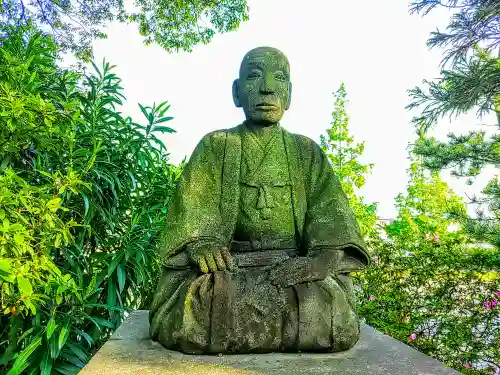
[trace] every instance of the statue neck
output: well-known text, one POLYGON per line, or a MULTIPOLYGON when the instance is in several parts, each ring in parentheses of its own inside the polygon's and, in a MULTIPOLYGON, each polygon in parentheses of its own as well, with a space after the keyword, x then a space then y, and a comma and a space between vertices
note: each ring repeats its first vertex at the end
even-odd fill
POLYGON ((275 129, 280 127, 280 123, 271 124, 267 125, 257 124, 253 122, 246 120, 245 122, 244 120, 244 125, 253 132, 258 135, 264 136, 268 134, 273 132, 275 129))

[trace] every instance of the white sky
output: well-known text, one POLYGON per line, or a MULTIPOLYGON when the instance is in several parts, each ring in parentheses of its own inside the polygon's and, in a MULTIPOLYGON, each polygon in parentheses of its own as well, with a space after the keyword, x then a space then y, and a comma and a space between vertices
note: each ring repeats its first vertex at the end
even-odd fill
MULTIPOLYGON (((166 124, 174 128, 178 133, 163 136, 175 164, 185 156, 189 156, 201 137, 212 130, 235 126, 244 119, 243 112, 233 106, 231 94, 231 83, 237 76, 240 62, 245 53, 256 46, 265 45, 277 47, 287 55, 290 61, 293 86, 292 104, 281 123, 288 131, 305 134, 319 143, 319 137, 330 125, 333 102, 332 93, 336 91, 341 82, 345 83, 349 98, 350 130, 356 141, 365 141, 364 162, 374 162, 375 167, 362 192, 367 202, 379 201, 379 215, 383 218, 395 217, 394 198, 400 192, 404 192, 407 184, 407 144, 414 139, 414 130, 410 122, 412 115, 403 108, 410 102, 406 91, 424 80, 437 77, 442 51, 436 50, 429 51, 426 44, 430 31, 447 26, 450 14, 439 9, 424 17, 408 14, 408 2, 399 0, 338 0, 249 0, 250 19, 235 32, 216 36, 209 45, 195 47, 192 53, 169 54, 159 47, 144 45, 135 25, 113 24, 106 30, 109 38, 95 42, 95 56, 98 63, 104 58, 116 66, 115 73, 121 78, 127 100, 122 112, 142 122, 141 114, 137 104, 149 105, 167 100, 171 104, 170 113, 174 120, 166 124)), ((472 114, 451 122, 444 120, 433 133, 442 138, 451 130, 459 133, 475 127, 477 122, 472 114)), ((451 178, 447 179, 458 194, 478 192, 492 175, 488 174, 471 187, 465 187, 464 182, 451 178)))

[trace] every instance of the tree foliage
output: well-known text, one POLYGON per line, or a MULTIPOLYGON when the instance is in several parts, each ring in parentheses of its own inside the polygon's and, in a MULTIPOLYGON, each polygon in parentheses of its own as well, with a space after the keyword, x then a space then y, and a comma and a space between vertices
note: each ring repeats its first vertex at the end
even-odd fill
POLYGON ((448 48, 443 61, 445 63, 451 60, 464 60, 472 49, 481 44, 485 47, 487 51, 494 51, 500 44, 500 20, 498 16, 500 13, 500 3, 496 0, 413 0, 410 6, 410 12, 426 15, 436 7, 443 7, 457 11, 452 17, 447 28, 447 32, 440 32, 439 30, 432 32, 428 42, 428 47, 439 47, 448 48))
MULTIPOLYGON (((443 116, 456 116, 476 109, 479 119, 488 114, 496 114, 497 124, 486 124, 496 129, 500 128, 500 58, 496 49, 500 47, 500 3, 495 0, 450 0, 446 1, 428 0, 417 0, 412 3, 412 11, 426 14, 435 7, 442 6, 458 10, 450 22, 447 33, 434 32, 428 42, 429 46, 446 48, 443 63, 448 66, 442 70, 440 79, 432 82, 424 81, 423 88, 417 87, 409 91, 412 101, 409 105, 408 109, 418 109, 421 113, 413 119, 419 135, 413 152, 423 157, 423 163, 426 168, 436 171, 451 167, 454 176, 467 177, 469 185, 473 183, 473 179, 486 167, 491 166, 498 169, 500 157, 500 135, 496 134, 486 136, 485 130, 475 130, 466 135, 449 134, 447 142, 438 141, 427 134, 430 128, 443 116)), ((482 191, 484 198, 473 197, 471 203, 486 204, 490 212, 486 215, 481 204, 476 218, 462 216, 462 224, 480 241, 486 241, 500 248, 500 188, 496 176, 482 191)))
POLYGON ((446 69, 441 72, 441 78, 435 82, 424 80, 424 89, 417 87, 409 91, 413 101, 408 107, 410 109, 422 107, 421 115, 413 119, 416 124, 426 131, 440 119, 445 116, 451 117, 466 113, 475 108, 479 117, 494 111, 500 111, 500 60, 484 50, 476 48, 473 56, 466 58, 458 57, 451 69, 446 69))
POLYGON ((359 160, 364 151, 364 142, 359 143, 355 143, 353 137, 349 133, 349 117, 346 111, 347 97, 347 93, 343 82, 334 95, 335 101, 332 115, 331 128, 327 130, 327 138, 323 135, 320 136, 320 144, 329 159, 335 173, 340 179, 341 185, 349 200, 349 202, 360 225, 362 232, 367 240, 373 237, 377 230, 377 217, 376 213, 377 203, 366 204, 363 198, 358 193, 365 183, 365 176, 371 173, 374 164, 362 164, 359 160))
POLYGON ((136 0, 132 11, 123 0, 96 0, 92 1, 76 0, 3 0, 0 9, 0 25, 14 25, 19 26, 31 23, 51 34, 58 46, 58 51, 62 52, 70 50, 88 62, 92 56, 92 39, 97 38, 105 38, 104 27, 113 20, 137 24, 138 29, 146 44, 155 42, 168 51, 189 51, 197 44, 210 42, 216 32, 229 32, 237 29, 240 23, 248 19, 248 8, 246 0, 229 0, 215 1, 193 0, 136 0))
POLYGON ((397 219, 384 227, 384 236, 372 242, 371 250, 376 264, 356 277, 360 285, 358 292, 358 310, 368 323, 382 332, 408 344, 465 374, 492 374, 500 368, 500 332, 497 327, 500 315, 500 255, 492 249, 475 248, 471 237, 448 211, 465 212, 465 205, 439 177, 438 173, 427 174, 421 163, 414 161, 408 170, 409 180, 407 192, 396 197, 397 219))
POLYGON ((51 38, 29 28, 10 28, 0 50, 0 273, 0 372, 11 375, 24 373, 67 374, 76 373, 122 320, 128 308, 146 307, 155 285, 157 272, 156 247, 159 232, 163 227, 166 204, 181 170, 168 163, 168 152, 157 135, 174 131, 166 123, 171 120, 167 103, 141 109, 145 117, 145 124, 140 124, 122 116, 118 110, 124 98, 119 79, 112 71, 112 66, 105 62, 90 75, 82 76, 70 70, 59 69, 56 65, 56 46, 51 38))
POLYGON ((465 203, 441 180, 438 171, 428 172, 421 161, 422 157, 414 154, 414 147, 410 155, 411 165, 407 171, 409 180, 406 192, 400 194, 394 199, 398 215, 390 224, 377 226, 376 205, 365 204, 359 190, 364 184, 364 177, 371 172, 373 164, 363 164, 359 161, 364 145, 355 142, 348 129, 349 117, 346 111, 347 97, 345 88, 342 84, 335 94, 335 101, 331 125, 326 137, 321 135, 321 144, 338 176, 362 228, 374 262, 367 270, 353 275, 357 285, 358 313, 370 325, 466 374, 491 374, 500 367, 500 332, 497 328, 500 316, 500 254, 492 249, 476 247, 476 243, 459 219, 466 211, 465 203))

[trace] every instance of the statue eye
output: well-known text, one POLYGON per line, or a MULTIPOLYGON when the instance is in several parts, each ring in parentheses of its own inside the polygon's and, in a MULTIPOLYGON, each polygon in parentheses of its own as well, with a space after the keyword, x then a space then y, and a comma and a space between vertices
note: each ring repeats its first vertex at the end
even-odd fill
POLYGON ((255 79, 260 77, 261 76, 261 72, 258 70, 254 70, 256 69, 252 70, 248 75, 247 78, 250 79, 255 79))
POLYGON ((274 75, 276 79, 282 81, 286 81, 287 79, 287 77, 285 73, 281 71, 277 71, 274 75))

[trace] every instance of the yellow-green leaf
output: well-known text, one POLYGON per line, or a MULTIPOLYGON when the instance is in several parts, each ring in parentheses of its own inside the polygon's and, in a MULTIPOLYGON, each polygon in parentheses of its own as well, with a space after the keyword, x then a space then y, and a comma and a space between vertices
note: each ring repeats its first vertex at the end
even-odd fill
POLYGON ((9 231, 10 221, 9 222, 8 218, 4 218, 3 221, 3 230, 4 232, 8 232, 9 231))
POLYGON ((11 232, 23 230, 25 228, 20 224, 16 223, 11 225, 10 224, 9 231, 11 232))
POLYGON ((55 242, 54 245, 55 248, 60 248, 61 243, 61 239, 62 237, 60 233, 59 232, 56 236, 55 242))
POLYGON ((16 233, 14 234, 14 238, 15 242, 19 245, 22 245, 24 241, 24 235, 20 233, 16 233))
POLYGON ((48 202, 47 201, 47 206, 52 212, 56 212, 59 208, 60 206, 61 198, 57 197, 52 199, 48 202))
POLYGON ((22 276, 17 276, 17 284, 20 291, 22 295, 28 296, 32 295, 33 292, 31 284, 29 281, 29 280, 22 276))
POLYGON ((26 299, 27 300, 24 300, 25 305, 28 307, 33 315, 36 315, 36 308, 30 300, 26 299))
POLYGON ((55 322, 54 316, 52 316, 47 325, 46 329, 46 333, 47 339, 51 339, 50 338, 55 330, 57 326, 55 322))
POLYGON ((7 272, 5 273, 10 273, 12 269, 11 266, 11 262, 9 259, 1 258, 0 261, 0 271, 7 272))

